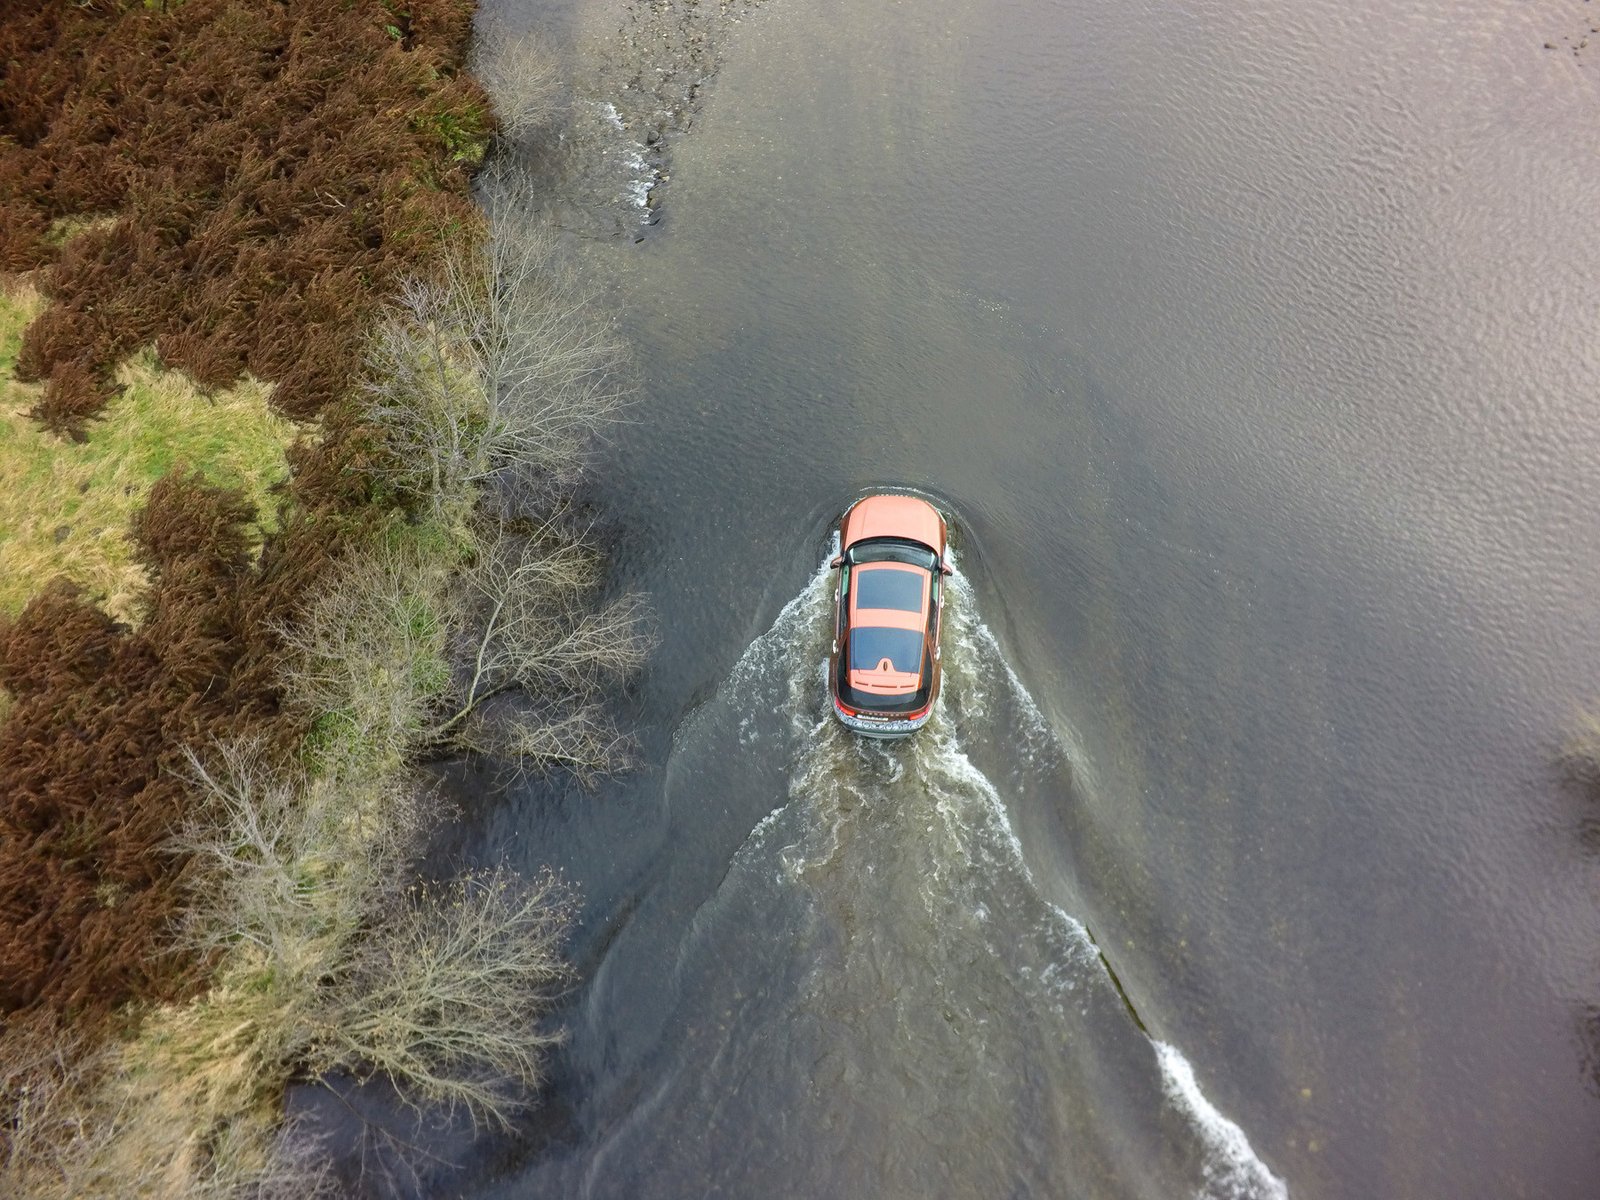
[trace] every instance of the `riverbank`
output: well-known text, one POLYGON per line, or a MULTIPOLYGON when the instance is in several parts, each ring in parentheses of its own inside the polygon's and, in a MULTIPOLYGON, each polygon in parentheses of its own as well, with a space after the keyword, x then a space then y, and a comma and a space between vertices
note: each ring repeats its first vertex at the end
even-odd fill
POLYGON ((564 901, 556 881, 490 871, 433 886, 416 881, 412 860, 438 811, 413 764, 440 753, 479 749, 526 768, 606 769, 619 751, 595 695, 641 656, 633 599, 594 611, 599 562, 566 515, 563 497, 587 437, 621 400, 620 347, 541 231, 513 221, 487 225, 466 191, 493 134, 488 98, 463 71, 473 5, 460 2, 264 10, 224 0, 194 0, 168 12, 121 4, 17 12, 0 22, 5 78, 0 174, 8 305, 5 460, 38 484, 8 499, 5 552, 23 580, 0 614, 0 768, 8 787, 0 828, 5 1133, 0 1138, 0 1178, 19 1195, 310 1193, 327 1180, 313 1144, 280 1127, 284 1086, 333 1071, 389 1077, 413 1103, 466 1107, 477 1121, 504 1122, 538 1082, 544 996, 560 982, 564 901))

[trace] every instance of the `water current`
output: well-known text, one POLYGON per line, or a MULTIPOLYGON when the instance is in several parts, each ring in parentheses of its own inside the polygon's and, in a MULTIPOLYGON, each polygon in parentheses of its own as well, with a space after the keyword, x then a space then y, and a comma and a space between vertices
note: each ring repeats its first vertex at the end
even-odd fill
POLYGON ((626 702, 641 765, 592 795, 534 786, 467 801, 462 854, 557 866, 585 898, 573 951, 584 978, 561 1016, 570 1033, 528 1143, 472 1177, 481 1196, 1422 1197, 1591 1198, 1600 1175, 1600 924, 1593 802, 1558 767, 1563 732, 1600 689, 1600 421, 1597 95, 1579 0, 1225 2, 897 0, 488 0, 483 11, 515 30, 543 27, 572 70, 572 119, 560 145, 524 148, 548 204, 614 298, 639 359, 643 399, 596 456, 592 502, 616 538, 616 584, 651 594, 660 646, 626 702), (936 492, 953 517, 963 572, 942 709, 924 734, 901 746, 862 744, 827 721, 819 676, 826 581, 812 573, 827 530, 851 496, 886 482, 936 492))
POLYGON ((1039 893, 1007 814, 1028 793, 1057 798, 1075 788, 1071 754, 1013 674, 963 575, 951 579, 945 692, 926 736, 888 744, 851 736, 831 716, 824 685, 833 574, 824 566, 746 651, 715 695, 676 732, 668 772, 668 804, 692 806, 715 794, 761 815, 693 914, 660 977, 664 1035, 625 1076, 626 1109, 576 1161, 556 1157, 509 1191, 578 1196, 1167 1196, 1179 1193, 1212 1200, 1269 1200, 1288 1194, 1240 1129, 1209 1102, 1180 1050, 1147 1036, 1083 924, 1039 893))

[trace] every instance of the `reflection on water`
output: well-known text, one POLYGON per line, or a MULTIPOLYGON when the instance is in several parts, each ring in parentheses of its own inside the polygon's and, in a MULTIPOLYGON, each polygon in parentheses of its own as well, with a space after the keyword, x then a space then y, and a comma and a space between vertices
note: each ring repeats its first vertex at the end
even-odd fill
POLYGON ((952 579, 946 648, 947 702, 918 737, 887 744, 851 736, 830 716, 823 693, 831 573, 823 568, 741 659, 726 682, 679 734, 672 754, 673 804, 698 804, 705 780, 748 795, 761 816, 688 921, 670 972, 675 1002, 658 1038, 595 1106, 607 1115, 574 1157, 546 1159, 506 1192, 608 1196, 1178 1196, 1263 1200, 1288 1194, 1239 1129, 1205 1098, 1184 1055, 1140 1031, 1082 924, 1038 894, 1006 814, 1007 799, 964 747, 1006 747, 1008 780, 1070 795, 1072 763, 1009 668, 963 576, 952 579))

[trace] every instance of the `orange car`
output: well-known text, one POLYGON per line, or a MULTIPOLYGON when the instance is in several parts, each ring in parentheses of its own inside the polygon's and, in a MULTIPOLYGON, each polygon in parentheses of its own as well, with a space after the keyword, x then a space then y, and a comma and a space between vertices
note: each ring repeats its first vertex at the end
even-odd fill
POLYGON ((943 516, 927 502, 912 496, 882 493, 860 499, 843 514, 837 536, 841 552, 830 564, 839 571, 829 677, 832 705, 841 722, 854 731, 874 737, 901 737, 909 734, 927 722, 940 684, 940 631, 944 577, 952 573, 945 561, 947 531, 943 516))

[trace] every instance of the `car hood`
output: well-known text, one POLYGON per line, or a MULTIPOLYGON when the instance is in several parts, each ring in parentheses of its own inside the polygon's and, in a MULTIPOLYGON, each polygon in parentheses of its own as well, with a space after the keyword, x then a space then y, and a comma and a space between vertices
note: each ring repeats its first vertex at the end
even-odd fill
POLYGON ((875 537, 897 537, 914 539, 941 553, 944 547, 943 520, 935 509, 925 501, 913 496, 880 495, 865 498, 850 509, 841 534, 842 548, 847 549, 856 542, 875 537))

